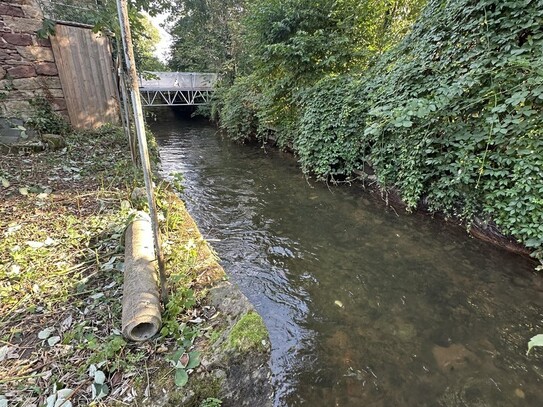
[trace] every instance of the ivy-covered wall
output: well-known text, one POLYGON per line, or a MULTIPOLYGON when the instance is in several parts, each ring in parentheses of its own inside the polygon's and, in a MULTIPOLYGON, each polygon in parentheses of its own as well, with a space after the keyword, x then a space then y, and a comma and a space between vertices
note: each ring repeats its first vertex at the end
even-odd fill
POLYGON ((368 166, 372 167, 382 188, 396 188, 409 208, 416 208, 423 200, 430 209, 463 219, 469 224, 476 218, 499 227, 502 232, 513 237, 534 251, 536 257, 542 257, 543 235, 543 0, 431 0, 411 31, 400 43, 371 62, 368 68, 345 73, 324 75, 314 85, 300 86, 290 83, 280 85, 296 91, 288 98, 269 101, 266 86, 251 80, 258 72, 237 80, 231 88, 219 94, 222 126, 236 139, 255 134, 265 138, 267 125, 264 121, 278 111, 290 114, 287 128, 275 127, 280 139, 293 144, 303 169, 321 179, 342 179, 368 166))
POLYGON ((33 110, 30 102, 38 97, 47 98, 54 110, 67 115, 64 97, 53 54, 49 40, 37 37, 37 32, 42 26, 43 14, 37 0, 11 0, 7 2, 0 2, 0 116, 26 118, 32 114, 33 110))

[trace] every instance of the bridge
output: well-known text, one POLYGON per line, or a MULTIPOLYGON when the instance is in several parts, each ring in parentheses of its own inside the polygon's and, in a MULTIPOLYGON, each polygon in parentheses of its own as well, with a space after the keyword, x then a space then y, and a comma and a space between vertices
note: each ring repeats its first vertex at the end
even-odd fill
POLYGON ((140 78, 140 93, 143 106, 151 107, 156 106, 194 106, 203 105, 209 103, 212 94, 217 80, 217 74, 211 73, 162 72, 146 72, 145 78, 140 78))

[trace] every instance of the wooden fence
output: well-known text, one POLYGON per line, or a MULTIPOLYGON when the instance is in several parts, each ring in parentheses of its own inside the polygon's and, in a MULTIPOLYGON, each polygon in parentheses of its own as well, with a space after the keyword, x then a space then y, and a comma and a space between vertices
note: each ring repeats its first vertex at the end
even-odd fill
POLYGON ((103 35, 93 33, 91 29, 72 26, 57 23, 55 33, 51 38, 53 51, 71 123, 75 128, 82 129, 96 128, 107 123, 119 123, 119 106, 110 46, 108 39, 103 35))

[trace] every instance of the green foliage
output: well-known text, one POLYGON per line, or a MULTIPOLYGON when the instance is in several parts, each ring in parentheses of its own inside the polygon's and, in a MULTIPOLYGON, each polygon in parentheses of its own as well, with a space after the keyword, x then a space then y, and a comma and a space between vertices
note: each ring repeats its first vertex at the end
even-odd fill
POLYGON ((54 112, 49 102, 43 98, 37 98, 30 102, 34 110, 32 115, 26 123, 40 134, 56 134, 63 135, 67 134, 70 129, 70 126, 66 120, 58 113, 54 112))
MULTIPOLYGON (((237 128, 256 130, 259 136, 265 135, 270 128, 276 133, 280 145, 284 145, 296 139, 302 107, 300 96, 310 87, 328 75, 334 76, 356 70, 364 70, 373 58, 397 40, 406 30, 425 1, 419 0, 375 1, 360 2, 353 0, 327 0, 316 2, 309 0, 259 0, 251 3, 242 21, 243 47, 246 51, 241 58, 247 75, 242 79, 238 79, 230 89, 221 98, 221 123, 229 137, 238 138, 237 128), (238 99, 243 90, 240 86, 245 86, 251 94, 247 95, 252 103, 247 103, 247 98, 238 99), (248 105, 257 111, 244 112, 248 105)), ((246 133, 242 137, 250 137, 256 134, 246 133)))
POLYGON ((178 172, 174 172, 170 174, 171 179, 171 183, 175 190, 179 193, 183 193, 185 189, 185 187, 183 184, 185 180, 184 177, 183 173, 178 172))
POLYGON ((48 18, 44 18, 42 22, 42 28, 38 29, 36 33, 39 38, 45 39, 49 37, 51 35, 55 35, 55 29, 56 23, 52 20, 48 18))
POLYGON ((176 386, 181 387, 185 386, 188 382, 189 376, 190 371, 195 368, 199 366, 201 362, 200 353, 196 351, 187 352, 185 348, 181 347, 176 351, 172 354, 166 357, 166 358, 175 369, 175 379, 174 379, 176 386))
POLYGON ((221 407, 223 402, 222 401, 222 400, 215 398, 207 398, 201 402, 200 407, 221 407))
POLYGON ((185 344, 187 340, 191 344, 198 334, 198 331, 186 326, 186 324, 178 322, 178 316, 183 312, 188 310, 194 306, 196 302, 194 296, 194 291, 188 288, 180 287, 169 296, 169 300, 165 307, 163 318, 163 325, 160 334, 164 337, 169 336, 185 344))
POLYGON ((220 96, 221 124, 228 134, 237 139, 262 134, 267 127, 293 143, 304 171, 315 174, 319 179, 341 179, 367 166, 374 168, 381 188, 397 188, 410 209, 423 202, 432 210, 461 218, 469 224, 476 217, 494 224, 535 251, 533 256, 542 258, 543 228, 543 69, 543 0, 507 1, 431 0, 410 33, 396 46, 390 46, 404 34, 422 2, 411 2, 414 12, 407 17, 393 13, 395 3, 383 13, 386 3, 310 2, 292 1, 254 2, 247 25, 253 68, 251 75, 237 80, 231 88, 220 96), (391 12, 395 17, 389 25, 391 12))
POLYGON ((148 17, 139 13, 138 20, 141 26, 134 38, 133 42, 136 65, 140 71, 165 71, 166 69, 165 64, 163 63, 154 55, 157 45, 160 41, 160 34, 158 30, 151 22, 148 17))
POLYGON ((360 83, 349 77, 327 77, 302 95, 303 114, 300 120, 300 132, 294 143, 302 168, 306 172, 313 172, 320 179, 341 179, 351 174, 354 170, 363 168, 368 146, 367 140, 360 136, 360 126, 359 121, 364 121, 364 116, 357 110, 357 99, 353 97, 360 83))
POLYGON ((220 111, 220 123, 222 128, 225 129, 230 138, 239 141, 243 141, 257 135, 259 122, 257 117, 259 98, 259 92, 254 89, 252 81, 250 77, 242 77, 237 79, 230 88, 217 89, 213 108, 220 111))
POLYGON ((467 1, 446 2, 432 1, 409 37, 375 65, 361 88, 368 96, 362 100, 365 122, 359 124, 372 147, 370 157, 382 184, 397 187, 410 207, 415 207, 425 195, 431 208, 469 220, 478 215, 493 219, 501 228, 532 247, 540 246, 543 235, 543 202, 542 143, 543 71, 538 67, 543 55, 543 33, 540 23, 543 19, 543 1, 498 2, 489 0, 475 3, 467 1))
POLYGON ((240 59, 239 55, 242 50, 238 41, 239 21, 245 7, 245 0, 210 0, 206 1, 192 0, 176 0, 175 8, 171 10, 175 21, 172 32, 173 42, 171 57, 169 64, 172 70, 183 71, 236 73, 240 59))
MULTIPOLYGON (((45 15, 50 18, 44 19, 42 28, 38 32, 38 36, 45 39, 50 35, 54 35, 55 24, 54 20, 68 21, 91 25, 96 33, 100 32, 118 40, 112 44, 118 49, 120 45, 120 30, 116 0, 105 0, 95 3, 82 3, 76 0, 61 0, 54 2, 47 2, 43 4, 45 15)), ((153 55, 156 46, 160 39, 160 35, 158 31, 152 24, 147 16, 140 11, 144 10, 153 15, 170 5, 162 1, 137 0, 128 2, 128 14, 137 69, 141 71, 159 71, 164 70, 164 64, 153 55)))

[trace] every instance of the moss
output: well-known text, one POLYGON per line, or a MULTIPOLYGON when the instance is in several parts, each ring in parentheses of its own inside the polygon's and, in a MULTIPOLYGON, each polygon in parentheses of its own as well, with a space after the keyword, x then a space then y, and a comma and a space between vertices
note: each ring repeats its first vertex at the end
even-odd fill
POLYGON ((228 338, 228 346, 233 349, 244 352, 251 350, 262 351, 266 351, 266 341, 268 338, 268 332, 259 314, 251 311, 244 315, 234 326, 228 338))
POLYGON ((193 394, 188 401, 185 397, 187 393, 187 388, 182 389, 176 388, 171 390, 167 406, 179 406, 181 402, 186 407, 199 407, 204 400, 212 398, 218 398, 221 388, 221 379, 205 376, 207 377, 197 377, 191 378, 190 384, 188 388, 193 394))

